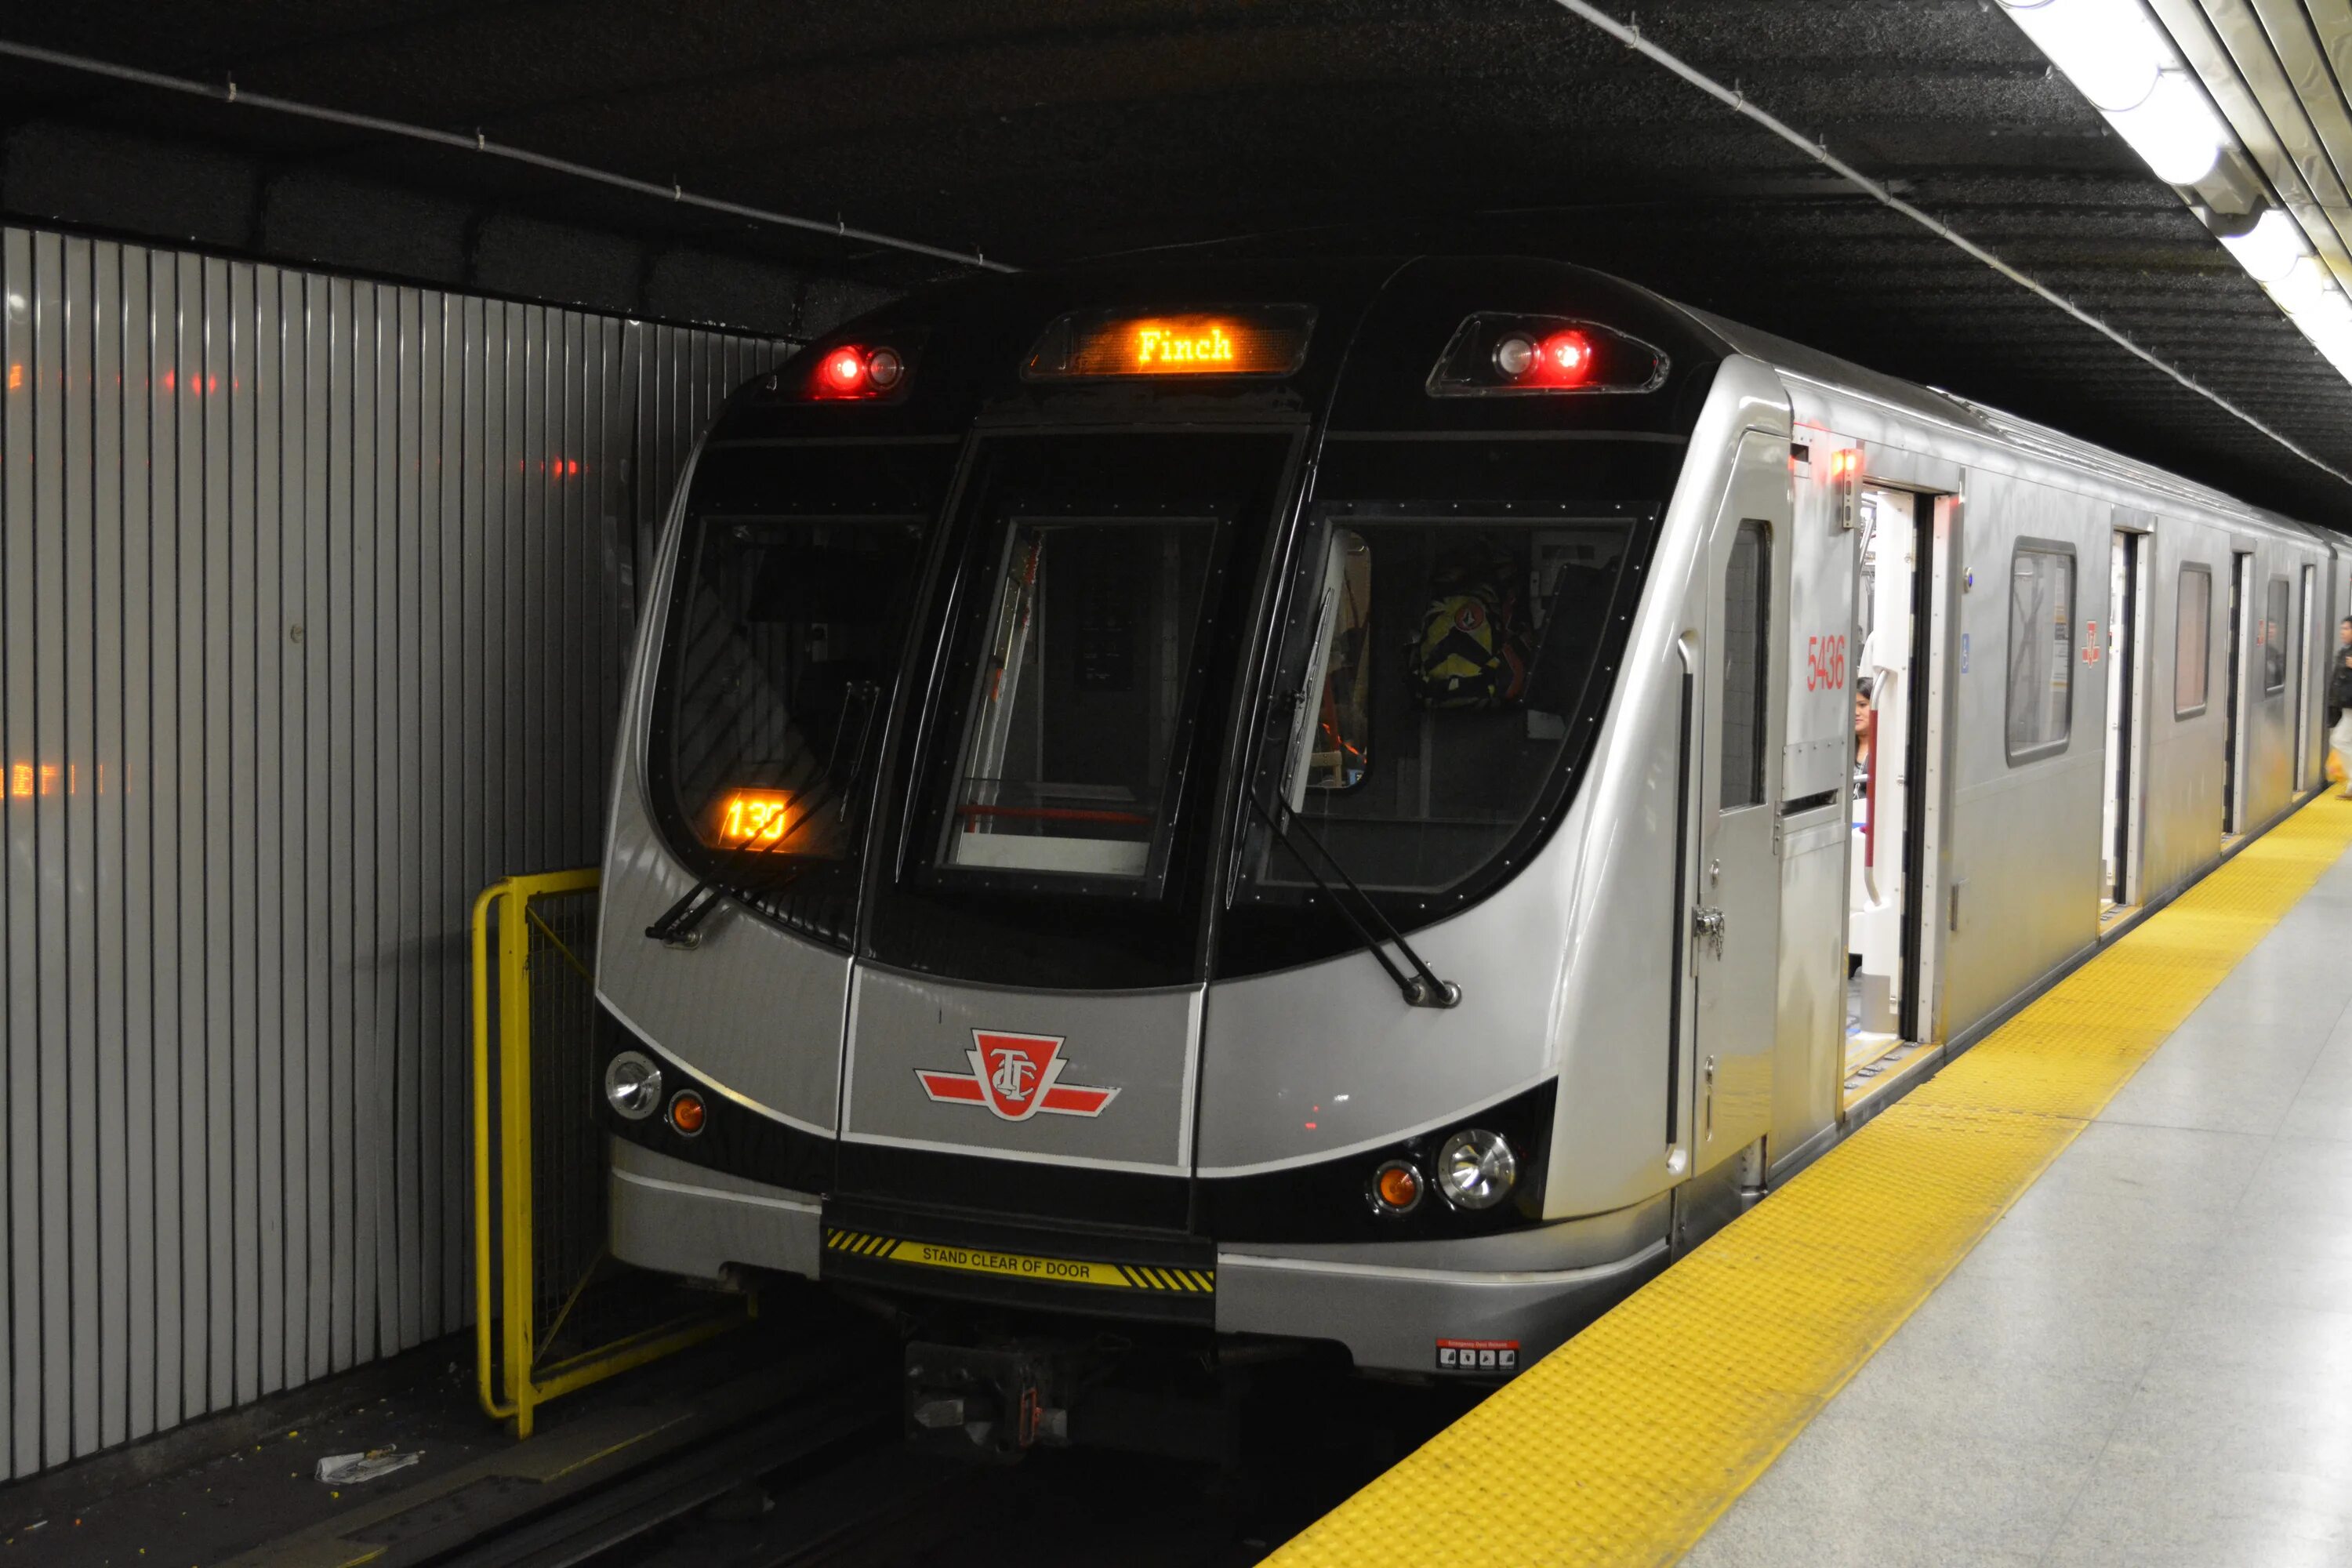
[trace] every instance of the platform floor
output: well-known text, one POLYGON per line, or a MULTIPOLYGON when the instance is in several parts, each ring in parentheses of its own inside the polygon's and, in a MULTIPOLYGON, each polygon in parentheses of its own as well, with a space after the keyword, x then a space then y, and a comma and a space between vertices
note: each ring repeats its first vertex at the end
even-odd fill
POLYGON ((1820 1163, 1282 1550, 1288 1567, 1427 1559, 1560 1564, 1840 1564, 2352 1565, 2352 805, 2323 797, 2264 836, 1860 1130, 1820 1163))
POLYGON ((2352 858, 2339 860, 2195 1011, 1685 1558, 1691 1568, 2130 1565, 2134 1568, 2352 1566, 2352 858))

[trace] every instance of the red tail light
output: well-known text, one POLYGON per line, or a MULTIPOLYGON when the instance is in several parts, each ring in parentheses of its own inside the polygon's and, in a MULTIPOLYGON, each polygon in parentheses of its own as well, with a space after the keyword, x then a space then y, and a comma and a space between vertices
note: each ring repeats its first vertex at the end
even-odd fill
MULTIPOLYGON (((912 378, 915 353, 912 342, 840 343, 823 350, 801 384, 798 395, 819 400, 892 400, 904 395, 912 378)), ((794 395, 790 377, 770 379, 770 389, 786 397, 794 395)))
POLYGON ((1664 382, 1670 365, 1664 352, 1621 331, 1596 322, 1562 318, 1488 311, 1475 313, 1463 321, 1429 378, 1426 389, 1433 397, 1479 396, 1575 393, 1643 393, 1654 390, 1664 382))

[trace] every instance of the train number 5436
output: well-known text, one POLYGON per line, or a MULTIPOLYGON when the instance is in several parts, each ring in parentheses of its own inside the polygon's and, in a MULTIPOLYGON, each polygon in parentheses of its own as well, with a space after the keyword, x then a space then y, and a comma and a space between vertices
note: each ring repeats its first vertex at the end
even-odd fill
POLYGON ((1807 689, 1811 691, 1843 689, 1846 683, 1846 637, 1835 635, 1809 636, 1807 653, 1807 689))

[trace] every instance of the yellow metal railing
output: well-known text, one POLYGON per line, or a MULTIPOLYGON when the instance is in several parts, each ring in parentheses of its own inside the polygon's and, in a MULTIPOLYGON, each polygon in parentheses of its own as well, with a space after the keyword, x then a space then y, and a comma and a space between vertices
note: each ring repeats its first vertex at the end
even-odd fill
POLYGON ((476 900, 472 921, 474 1159, 478 1384, 481 1407, 494 1418, 511 1420, 517 1437, 530 1436, 536 1405, 704 1340, 744 1320, 754 1305, 748 1297, 704 1304, 583 1349, 556 1352, 560 1336, 605 1262, 603 1142, 596 1131, 592 976, 583 959, 589 905, 600 877, 593 868, 509 878, 488 888, 476 900), (564 1101, 551 1106, 560 1136, 537 1139, 534 1075, 564 1101), (548 1049, 534 1057, 533 1019, 556 1012, 548 1049), (568 1013, 535 992, 535 973, 554 977, 568 1013), (553 1226, 541 1226, 538 1197, 544 1189, 559 1211, 553 1226), (570 942, 556 927, 559 920, 573 928, 570 942), (543 1082, 552 1068, 562 1081, 543 1082))

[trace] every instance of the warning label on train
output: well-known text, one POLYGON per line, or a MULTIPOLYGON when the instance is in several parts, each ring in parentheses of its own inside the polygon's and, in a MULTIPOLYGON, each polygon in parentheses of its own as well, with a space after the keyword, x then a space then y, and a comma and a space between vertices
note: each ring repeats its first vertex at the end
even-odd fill
POLYGON ((1513 1340, 1440 1339, 1435 1340, 1437 1369, 1446 1371, 1516 1372, 1519 1366, 1519 1342, 1513 1340))
POLYGON ((891 1261, 1042 1281, 1127 1288, 1131 1283, 1116 1265, 1092 1261, 1066 1259, 900 1239, 883 1256, 891 1261))
POLYGON ((866 1231, 828 1226, 824 1234, 827 1251, 849 1258, 947 1269, 1042 1284, 1089 1286, 1209 1298, 1215 1294, 1214 1268, 1185 1264, 1127 1262, 1114 1263, 1002 1251, 993 1248, 905 1239, 866 1231))

